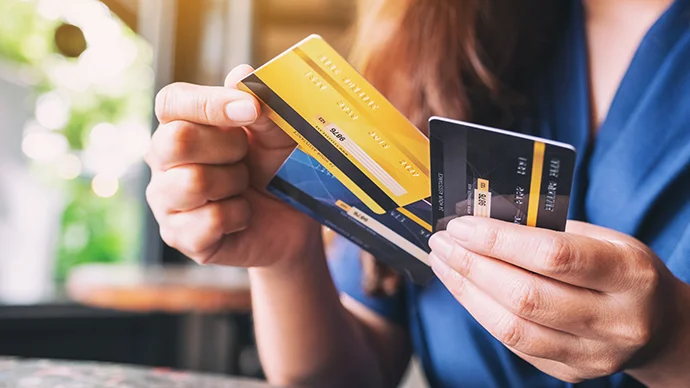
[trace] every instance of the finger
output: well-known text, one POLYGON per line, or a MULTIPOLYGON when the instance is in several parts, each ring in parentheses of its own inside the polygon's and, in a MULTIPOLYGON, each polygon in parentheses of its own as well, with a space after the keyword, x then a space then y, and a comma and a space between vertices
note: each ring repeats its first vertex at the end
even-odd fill
MULTIPOLYGON (((278 130, 278 136, 265 136, 259 135, 258 140, 262 141, 261 146, 266 149, 282 148, 293 144, 290 138, 286 135, 282 134, 282 130, 276 126, 274 122, 270 119, 268 114, 264 114, 259 116, 255 122, 251 123, 248 127, 253 133, 263 133, 278 130)), ((255 70, 250 65, 239 65, 232 70, 227 76, 225 82, 225 88, 238 89, 238 83, 255 70)))
POLYGON ((182 212, 195 209, 213 201, 217 201, 240 195, 248 188, 248 172, 245 164, 239 163, 233 165, 225 166, 203 165, 191 164, 173 168, 164 172, 158 172, 153 174, 151 183, 147 191, 148 201, 164 209, 168 213, 182 212))
POLYGON ((601 312, 611 310, 607 307, 611 302, 608 296, 592 290, 576 287, 535 274, 507 263, 472 252, 454 242, 448 232, 439 232, 432 237, 430 244, 433 253, 456 272, 510 312, 522 318, 550 328, 580 336, 590 336, 597 331, 605 332, 604 328, 597 327, 607 324, 601 318, 601 312))
POLYGON ((223 127, 240 127, 253 123, 260 115, 260 106, 256 98, 245 92, 230 88, 203 86, 184 83, 176 83, 164 87, 156 97, 155 110, 158 119, 163 125, 172 121, 187 121, 205 125, 223 127))
POLYGON ((432 253, 429 258, 433 270, 441 281, 451 293, 484 328, 498 340, 507 346, 534 357, 543 358, 563 362, 567 362, 579 347, 579 340, 575 336, 536 324, 520 317, 510 312, 449 266, 432 253))
POLYGON ((573 335, 542 326, 519 317, 509 311, 492 299, 475 285, 463 277, 432 253, 429 257, 429 261, 434 272, 450 292, 485 329, 498 340, 507 346, 534 357, 566 362, 579 348, 578 338, 573 335))
POLYGON ((248 141, 245 130, 237 128, 220 129, 184 121, 175 121, 160 126, 153 135, 147 160, 153 168, 165 171, 171 168, 187 164, 216 164, 220 165, 233 164, 240 161, 246 156, 248 149, 248 141))
MULTIPOLYGON (((252 171, 252 185, 259 190, 263 190, 294 149, 297 144, 271 119, 276 117, 274 112, 262 105, 266 112, 262 114, 252 123, 246 126, 251 145, 251 151, 249 157, 249 164, 252 171)), ((225 88, 237 89, 238 82, 253 72, 253 68, 247 65, 240 65, 232 70, 225 79, 225 88)))
POLYGON ((252 73, 254 70, 250 65, 243 64, 236 67, 230 71, 225 80, 224 84, 226 88, 237 89, 237 84, 243 79, 252 73))
POLYGON ((265 188, 297 146, 294 140, 284 131, 270 119, 268 115, 263 115, 253 124, 247 127, 247 133, 250 145, 250 151, 248 157, 248 162, 252 175, 252 186, 260 190, 266 189, 265 188))
POLYGON ((533 272, 576 286, 602 291, 616 291, 629 288, 631 279, 635 278, 632 269, 636 268, 633 255, 627 255, 619 244, 605 240, 601 240, 575 234, 564 233, 538 228, 532 228, 487 218, 473 217, 460 217, 450 222, 447 229, 454 241, 472 252, 498 259, 533 272))
POLYGON ((243 230, 247 227, 250 216, 249 202, 244 197, 235 197, 224 201, 211 202, 199 208, 186 212, 182 212, 168 215, 161 228, 161 236, 168 245, 179 250, 187 256, 203 263, 214 253, 208 251, 217 246, 224 236, 233 233, 243 230))

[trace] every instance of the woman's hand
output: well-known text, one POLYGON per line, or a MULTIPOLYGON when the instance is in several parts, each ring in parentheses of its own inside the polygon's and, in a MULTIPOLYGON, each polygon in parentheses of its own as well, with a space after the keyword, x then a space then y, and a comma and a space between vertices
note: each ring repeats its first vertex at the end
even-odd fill
MULTIPOLYGON (((624 370, 634 374, 657 364, 660 359, 671 353, 679 338, 687 338, 690 331, 682 322, 688 311, 687 285, 674 277, 657 256, 641 242, 620 233, 585 223, 569 222, 566 233, 526 227, 485 218, 464 217, 451 221, 447 230, 432 237, 430 261, 436 274, 459 302, 494 336, 515 353, 541 370, 560 379, 573 382, 609 375, 624 370)), ((645 379, 654 372, 635 377, 645 379)))
POLYGON ((319 248, 319 227, 305 216, 267 194, 264 188, 295 147, 294 142, 262 113, 260 103, 250 94, 237 90, 236 83, 253 70, 248 66, 239 66, 228 75, 225 87, 208 87, 185 84, 173 84, 163 89, 156 98, 156 114, 161 124, 153 136, 151 147, 146 159, 152 171, 152 178, 147 190, 147 198, 160 227, 161 236, 166 243, 198 262, 250 267, 271 265, 285 258, 298 256, 306 250, 308 245, 319 248))

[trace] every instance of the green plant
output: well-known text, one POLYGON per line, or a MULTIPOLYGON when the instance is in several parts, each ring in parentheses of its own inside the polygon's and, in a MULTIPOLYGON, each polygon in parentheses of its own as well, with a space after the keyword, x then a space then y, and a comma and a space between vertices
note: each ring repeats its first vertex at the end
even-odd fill
MULTIPOLYGON (((143 205, 140 191, 143 153, 149 136, 148 125, 152 108, 152 58, 150 46, 125 26, 96 0, 0 0, 0 66, 13 69, 15 74, 31 74, 28 86, 35 98, 32 107, 36 117, 25 126, 23 148, 35 177, 50 185, 66 198, 56 252, 55 278, 61 282, 75 265, 91 262, 111 262, 134 261, 139 257, 143 224, 143 205), (77 58, 66 58, 55 45, 56 30, 66 25, 72 30, 79 28, 84 33, 69 35, 86 38, 86 50, 77 58)), ((68 52, 83 45, 73 44, 68 52)))

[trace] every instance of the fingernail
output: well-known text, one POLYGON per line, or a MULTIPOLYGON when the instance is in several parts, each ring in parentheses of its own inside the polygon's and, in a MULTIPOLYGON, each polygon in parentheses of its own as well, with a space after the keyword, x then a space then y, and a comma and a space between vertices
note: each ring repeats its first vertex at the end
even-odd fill
POLYGON ((448 234, 444 232, 439 232, 430 238, 429 245, 435 255, 444 260, 448 258, 451 254, 453 250, 453 242, 448 234))
POLYGON ((229 103, 226 107, 227 118, 239 124, 242 124, 254 122, 258 117, 258 113, 255 106, 251 101, 242 100, 229 103))
POLYGON ((447 225, 447 230, 456 241, 465 242, 469 241, 473 232, 475 228, 474 222, 471 218, 465 217, 461 217, 453 220, 447 225))

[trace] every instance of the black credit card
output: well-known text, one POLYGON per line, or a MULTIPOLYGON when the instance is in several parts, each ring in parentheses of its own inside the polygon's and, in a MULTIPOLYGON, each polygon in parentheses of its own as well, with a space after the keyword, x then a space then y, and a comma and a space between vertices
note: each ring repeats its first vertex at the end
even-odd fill
POLYGON ((565 230, 576 157, 576 150, 570 145, 493 128, 433 116, 430 120, 430 143, 432 187, 432 223, 435 231, 444 230, 448 222, 455 218, 468 215, 492 218, 528 226, 545 228, 560 231, 565 230))

